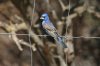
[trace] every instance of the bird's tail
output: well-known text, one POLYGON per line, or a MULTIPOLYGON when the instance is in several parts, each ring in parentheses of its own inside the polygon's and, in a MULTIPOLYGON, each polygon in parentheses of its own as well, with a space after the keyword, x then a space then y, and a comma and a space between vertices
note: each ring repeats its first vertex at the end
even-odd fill
POLYGON ((63 37, 57 37, 56 41, 58 41, 56 42, 64 47, 62 48, 67 48, 67 46, 66 45, 63 37))

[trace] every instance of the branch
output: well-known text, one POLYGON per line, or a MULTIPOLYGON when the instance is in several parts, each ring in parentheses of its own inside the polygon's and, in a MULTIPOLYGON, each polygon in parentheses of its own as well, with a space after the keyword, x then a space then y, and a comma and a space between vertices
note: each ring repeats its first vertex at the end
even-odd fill
POLYGON ((63 11, 64 11, 69 8, 67 7, 69 6, 65 6, 61 0, 58 0, 61 6, 63 11))
POLYGON ((17 37, 15 32, 10 33, 13 34, 11 36, 13 40, 16 44, 20 51, 22 51, 23 50, 19 42, 18 43, 19 39, 17 37))
POLYGON ((61 56, 54 56, 54 58, 58 58, 60 62, 60 66, 68 66, 66 62, 65 64, 65 62, 61 56))
POLYGON ((26 46, 32 48, 33 51, 36 51, 37 50, 35 46, 35 44, 30 45, 30 44, 22 40, 17 41, 21 44, 26 46))
POLYGON ((24 29, 30 32, 28 33, 30 34, 32 38, 38 45, 39 46, 43 47, 43 43, 39 37, 31 30, 29 31, 29 25, 28 25, 24 22, 22 18, 17 16, 18 19, 22 21, 21 22, 20 24, 12 24, 12 22, 10 22, 10 25, 7 24, 3 22, 0 23, 0 27, 6 28, 5 29, 9 32, 7 33, 11 33, 12 35, 12 38, 20 50, 22 51, 21 45, 18 43, 18 39, 16 35, 16 31, 24 29), (13 33, 14 34, 12 34, 12 33, 13 33))

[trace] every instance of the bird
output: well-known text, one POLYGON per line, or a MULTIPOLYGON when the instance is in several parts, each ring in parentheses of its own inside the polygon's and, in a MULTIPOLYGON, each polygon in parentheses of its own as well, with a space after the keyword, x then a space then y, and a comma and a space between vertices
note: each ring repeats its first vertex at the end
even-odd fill
POLYGON ((63 48, 67 48, 67 47, 64 41, 64 38, 59 35, 57 31, 52 22, 51 22, 47 13, 43 13, 40 18, 41 20, 42 18, 42 26, 43 28, 47 33, 48 34, 53 37, 54 37, 55 41, 56 39, 57 44, 60 44, 63 48))

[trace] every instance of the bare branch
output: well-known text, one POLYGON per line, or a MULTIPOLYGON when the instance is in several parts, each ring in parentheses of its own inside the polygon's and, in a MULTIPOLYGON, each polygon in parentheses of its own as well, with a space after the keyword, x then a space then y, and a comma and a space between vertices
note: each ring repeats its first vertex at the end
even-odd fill
POLYGON ((54 56, 54 57, 59 59, 60 62, 60 66, 68 66, 65 62, 63 58, 60 56, 54 56))
POLYGON ((22 51, 23 50, 19 42, 18 41, 19 39, 17 37, 15 32, 11 32, 14 33, 10 36, 12 36, 12 38, 16 44, 20 51, 22 51))
POLYGON ((36 48, 34 43, 32 46, 28 43, 22 40, 19 40, 19 43, 28 47, 32 48, 33 51, 36 51, 36 48))
POLYGON ((65 6, 61 0, 58 0, 61 6, 63 11, 64 11, 69 8, 67 7, 69 6, 65 6))

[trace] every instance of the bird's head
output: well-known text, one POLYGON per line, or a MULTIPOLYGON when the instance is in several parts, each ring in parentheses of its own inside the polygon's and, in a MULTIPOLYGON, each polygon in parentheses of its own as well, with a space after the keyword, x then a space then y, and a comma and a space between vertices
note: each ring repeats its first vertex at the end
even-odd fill
POLYGON ((47 13, 46 13, 42 14, 42 16, 40 18, 40 19, 45 20, 49 18, 47 13))

